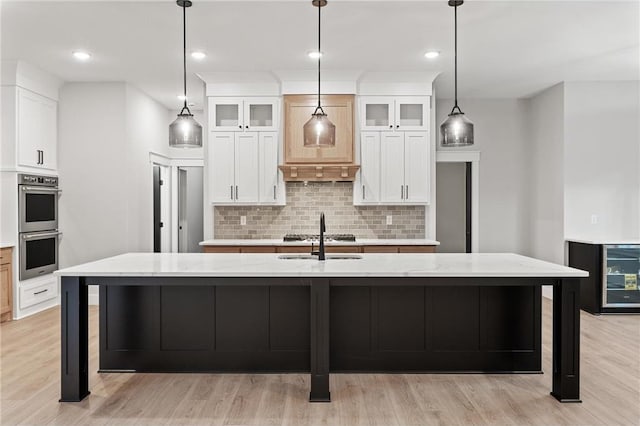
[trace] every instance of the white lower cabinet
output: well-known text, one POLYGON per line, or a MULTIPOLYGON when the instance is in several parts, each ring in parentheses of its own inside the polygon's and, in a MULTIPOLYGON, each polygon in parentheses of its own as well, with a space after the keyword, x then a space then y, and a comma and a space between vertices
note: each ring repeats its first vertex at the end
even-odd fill
POLYGON ((361 137, 361 160, 360 179, 356 183, 354 204, 361 205, 374 204, 383 205, 428 204, 430 200, 430 154, 428 132, 405 132, 391 131, 389 132, 362 132, 361 137))
POLYGON ((56 278, 51 275, 48 279, 43 280, 37 279, 30 280, 26 282, 21 282, 19 288, 19 305, 20 309, 24 309, 54 298, 58 296, 58 287, 56 278))
POLYGON ((209 136, 208 167, 209 171, 210 203, 215 204, 273 204, 279 201, 279 186, 281 182, 278 175, 278 132, 210 132, 209 136))

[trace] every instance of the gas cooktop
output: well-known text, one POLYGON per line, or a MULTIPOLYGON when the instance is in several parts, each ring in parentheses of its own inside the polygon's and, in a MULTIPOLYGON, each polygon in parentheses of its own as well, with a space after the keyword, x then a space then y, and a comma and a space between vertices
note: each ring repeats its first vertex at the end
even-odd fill
MULTIPOLYGON (((319 241, 319 234, 286 234, 284 237, 284 242, 314 242, 319 241)), ((355 242, 356 240, 355 235, 351 234, 325 234, 324 237, 325 242, 355 242)))

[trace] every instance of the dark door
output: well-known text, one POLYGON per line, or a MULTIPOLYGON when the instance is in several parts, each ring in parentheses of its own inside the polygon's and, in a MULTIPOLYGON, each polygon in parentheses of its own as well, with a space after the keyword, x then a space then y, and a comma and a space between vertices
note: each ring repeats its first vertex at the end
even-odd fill
POLYGON ((153 248, 154 252, 161 252, 161 229, 163 225, 161 221, 161 188, 162 182, 161 178, 160 167, 154 164, 153 169, 153 229, 154 241, 153 248))

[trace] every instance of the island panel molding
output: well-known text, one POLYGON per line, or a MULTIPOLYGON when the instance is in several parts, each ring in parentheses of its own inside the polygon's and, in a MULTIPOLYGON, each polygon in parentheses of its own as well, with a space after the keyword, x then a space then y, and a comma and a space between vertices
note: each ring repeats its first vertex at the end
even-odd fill
POLYGON ((277 254, 188 254, 130 253, 58 271, 63 286, 61 343, 62 347, 61 401, 80 401, 88 395, 88 285, 100 285, 106 294, 120 295, 122 301, 109 313, 110 300, 101 305, 101 320, 109 330, 101 331, 101 358, 110 338, 119 351, 116 370, 159 371, 215 371, 283 371, 281 366, 298 367, 311 374, 310 401, 330 401, 329 374, 341 365, 350 370, 349 358, 361 357, 362 345, 371 335, 361 330, 377 330, 365 362, 367 371, 513 371, 522 368, 529 373, 540 369, 540 286, 554 286, 552 395, 561 402, 579 402, 579 317, 580 277, 588 276, 586 272, 513 254, 411 254, 399 255, 363 254, 360 259, 317 261, 281 260, 277 254), (200 324, 181 337, 171 320, 162 316, 179 315, 182 326, 213 319, 214 324, 200 324), (449 319, 461 309, 482 321, 469 329, 469 320, 455 323, 449 319), (357 339, 345 339, 330 325, 344 322, 357 339), (354 325, 350 314, 370 310, 375 315, 365 315, 354 325), (289 331, 285 325, 297 317, 304 325, 289 331), (501 331, 482 330, 500 323, 501 331), (177 299, 170 298, 184 288, 184 295, 177 299), (128 337, 137 334, 146 336, 142 341, 128 337), (212 351, 221 354, 212 365, 212 351), (133 290, 139 297, 126 297, 133 290), (468 350, 467 357, 455 353, 468 350), (295 305, 295 311, 287 311, 289 305, 295 305), (305 327, 308 308, 309 327, 305 327), (275 334, 277 345, 269 336, 275 334), (309 341, 309 357, 305 352, 309 341))

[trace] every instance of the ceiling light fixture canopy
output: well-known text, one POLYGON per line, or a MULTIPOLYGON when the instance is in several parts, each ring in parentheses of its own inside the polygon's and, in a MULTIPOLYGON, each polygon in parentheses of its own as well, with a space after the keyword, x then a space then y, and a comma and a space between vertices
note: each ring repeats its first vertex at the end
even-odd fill
POLYGON ((177 0, 177 5, 183 9, 183 73, 184 95, 184 106, 173 123, 169 126, 169 145, 172 147, 181 147, 183 148, 202 147, 202 126, 194 119, 193 115, 187 105, 186 72, 186 60, 187 56, 186 45, 186 8, 193 6, 191 0, 177 0))
MULTIPOLYGON (((328 118, 321 105, 321 54, 317 56, 318 64, 318 104, 312 116, 303 128, 304 132, 304 147, 316 147, 318 148, 335 146, 335 126, 328 118)), ((312 0, 312 5, 318 8, 318 47, 317 52, 322 52, 321 47, 321 8, 327 5, 327 0, 312 0)))
POLYGON ((455 42, 454 53, 454 71, 455 103, 453 108, 447 118, 440 126, 441 136, 441 146, 446 147, 469 146, 474 144, 474 124, 467 118, 458 105, 457 88, 457 7, 463 4, 464 0, 448 0, 448 5, 454 8, 455 42))

